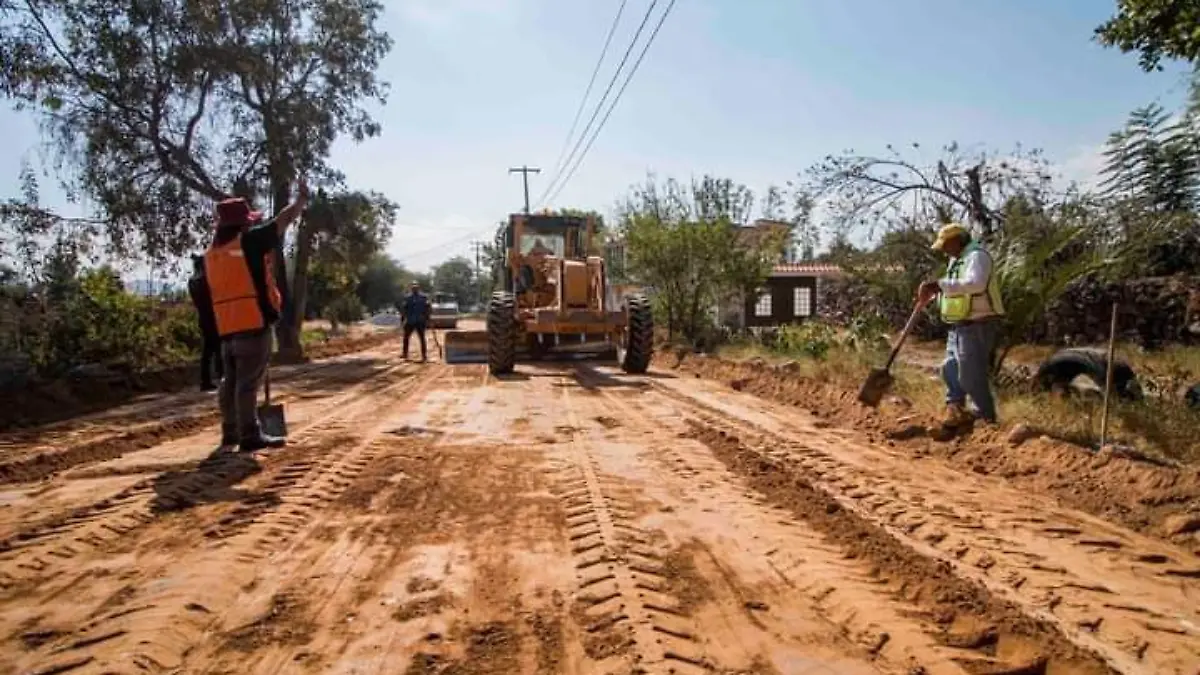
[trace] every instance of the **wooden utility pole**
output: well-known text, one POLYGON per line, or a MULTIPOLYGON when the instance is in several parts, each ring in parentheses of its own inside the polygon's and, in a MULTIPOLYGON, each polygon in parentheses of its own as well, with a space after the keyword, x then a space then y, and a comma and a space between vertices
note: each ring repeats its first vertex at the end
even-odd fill
POLYGON ((520 167, 510 168, 508 173, 521 173, 523 177, 524 197, 524 214, 530 214, 529 185, 528 177, 529 173, 540 174, 540 168, 523 165, 520 167))
POLYGON ((481 267, 481 253, 482 249, 485 244, 481 241, 476 240, 471 242, 471 245, 474 250, 475 258, 475 276, 478 289, 478 299, 481 304, 484 300, 484 286, 482 282, 481 267))

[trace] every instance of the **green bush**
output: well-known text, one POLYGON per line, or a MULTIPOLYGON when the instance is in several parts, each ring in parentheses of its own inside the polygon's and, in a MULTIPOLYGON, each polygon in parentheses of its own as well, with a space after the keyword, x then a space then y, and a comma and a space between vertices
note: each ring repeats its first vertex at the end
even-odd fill
POLYGON ((344 293, 333 299, 325 309, 325 318, 330 321, 334 329, 340 324, 356 322, 362 320, 366 310, 364 305, 358 296, 352 293, 344 293))
POLYGON ((891 329, 888 319, 878 312, 867 312, 855 315, 847 324, 843 345, 848 348, 858 352, 871 352, 878 351, 888 348, 889 340, 888 335, 891 329))
POLYGON ((82 272, 48 292, 39 295, 28 292, 5 305, 13 310, 4 323, 1 341, 6 351, 23 354, 38 373, 51 377, 60 375, 79 365, 96 363, 128 370, 143 370, 174 364, 195 356, 201 346, 201 336, 194 310, 189 304, 178 302, 166 304, 159 300, 127 293, 118 276, 109 268, 100 268, 82 272))
POLYGON ((775 349, 786 354, 805 356, 820 360, 824 359, 832 348, 838 345, 836 332, 830 325, 821 322, 812 321, 797 325, 784 326, 779 329, 775 337, 775 349))

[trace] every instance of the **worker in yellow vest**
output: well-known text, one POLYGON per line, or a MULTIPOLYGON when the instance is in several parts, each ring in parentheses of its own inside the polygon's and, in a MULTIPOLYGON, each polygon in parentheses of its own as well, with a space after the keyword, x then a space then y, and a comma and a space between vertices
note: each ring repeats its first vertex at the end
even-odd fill
POLYGON ((281 298, 274 272, 275 257, 289 225, 303 210, 308 200, 308 187, 301 181, 296 200, 280 211, 273 220, 263 223, 263 213, 252 210, 246 199, 232 198, 221 201, 216 208, 216 232, 212 243, 204 256, 205 276, 210 290, 217 331, 221 340, 223 375, 219 391, 219 403, 222 416, 222 446, 237 444, 243 453, 285 445, 285 439, 264 435, 257 417, 257 394, 269 363, 272 342, 270 332, 281 313, 281 298))
POLYGON ((940 229, 932 248, 937 251, 945 253, 950 259, 944 279, 923 282, 918 291, 918 300, 926 303, 938 297, 941 317, 950 327, 942 373, 947 390, 947 410, 943 425, 948 428, 959 428, 971 422, 973 415, 993 425, 997 420, 996 406, 989 379, 990 363, 1004 310, 992 257, 961 224, 951 223, 940 229), (967 411, 965 404, 968 396, 975 407, 974 415, 967 411))

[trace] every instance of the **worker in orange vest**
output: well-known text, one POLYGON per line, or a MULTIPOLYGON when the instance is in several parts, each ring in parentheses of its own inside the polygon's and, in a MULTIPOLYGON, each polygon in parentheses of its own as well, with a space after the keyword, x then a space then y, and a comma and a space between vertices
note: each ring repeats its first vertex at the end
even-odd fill
POLYGON ((216 208, 216 232, 212 243, 204 256, 205 275, 210 291, 217 328, 222 344, 223 376, 219 390, 219 403, 222 416, 222 446, 238 444, 239 451, 248 452, 270 447, 282 447, 287 441, 283 438, 268 436, 262 432, 257 416, 257 394, 269 363, 272 342, 270 331, 280 316, 281 296, 275 280, 274 262, 287 228, 302 212, 308 200, 308 186, 303 181, 298 184, 297 199, 264 224, 262 212, 253 211, 245 198, 232 198, 221 201, 216 208))

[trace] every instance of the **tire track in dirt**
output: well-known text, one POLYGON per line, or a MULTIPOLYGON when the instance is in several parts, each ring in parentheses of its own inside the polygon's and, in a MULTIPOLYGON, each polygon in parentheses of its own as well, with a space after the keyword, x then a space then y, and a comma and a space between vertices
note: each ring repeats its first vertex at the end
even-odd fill
MULTIPOLYGON (((285 492, 278 495, 278 507, 235 524, 201 551, 198 560, 191 560, 186 568, 177 571, 183 578, 165 587, 151 582, 154 575, 148 573, 131 586, 133 590, 116 608, 66 632, 66 638, 55 640, 26 659, 26 667, 39 674, 71 672, 86 666, 90 672, 134 670, 141 672, 172 672, 182 667, 185 656, 219 620, 223 612, 236 603, 246 587, 254 581, 257 569, 276 556, 282 557, 305 538, 299 534, 311 526, 315 511, 337 498, 351 482, 380 452, 377 439, 389 429, 395 414, 381 415, 376 398, 365 398, 309 428, 311 433, 354 440, 336 445, 285 492), (368 422, 367 431, 355 434, 355 427, 368 422)), ((377 393, 400 390, 398 399, 409 400, 430 385, 439 371, 430 369, 419 377, 379 389, 377 393)))
MULTIPOLYGON (((304 555, 286 555, 326 536, 312 531, 279 556, 287 561, 273 569, 268 582, 251 581, 254 595, 269 595, 270 611, 252 620, 228 628, 246 609, 239 603, 222 610, 211 625, 227 628, 218 642, 202 645, 187 657, 187 670, 203 675, 211 673, 286 673, 290 664, 322 661, 330 656, 313 642, 322 639, 326 648, 339 653, 346 647, 322 633, 337 632, 336 627, 345 621, 344 612, 349 611, 351 620, 368 619, 358 615, 366 598, 362 588, 352 589, 354 578, 375 579, 391 571, 406 548, 401 542, 391 542, 390 552, 383 561, 373 558, 381 552, 371 539, 387 534, 381 530, 383 515, 351 536, 351 543, 339 547, 337 539, 314 558, 304 555), (296 630, 288 624, 299 626, 303 636, 280 636, 271 633, 296 630), (311 577, 315 569, 320 571, 318 578, 311 577), (356 596, 347 602, 346 593, 356 596), (321 588, 320 593, 313 593, 314 586, 321 588), (286 616, 279 609, 282 603, 286 616)), ((371 466, 375 472, 400 459, 406 462, 422 461, 444 435, 441 431, 405 425, 387 430, 371 439, 370 459, 357 469, 337 496, 322 502, 322 511, 331 507, 352 510, 354 506, 369 507, 384 487, 375 475, 361 476, 371 466)), ((458 381, 448 369, 439 367, 437 381, 457 387, 458 381)), ((387 425, 394 425, 394 414, 387 425)))
MULTIPOLYGON (((617 490, 605 487, 589 440, 577 432, 581 427, 569 385, 560 389, 572 462, 558 474, 559 496, 564 505, 578 585, 572 616, 585 632, 584 653, 602 663, 610 659, 628 660, 638 673, 709 673, 717 668, 706 656, 702 639, 684 603, 672 590, 662 551, 656 551, 652 535, 632 525, 633 509, 621 500, 617 490)), ((560 383, 569 384, 576 378, 567 375, 560 383)))
POLYGON ((557 502, 544 492, 544 478, 527 468, 542 461, 539 449, 483 439, 456 439, 450 431, 468 391, 454 374, 426 397, 401 431, 378 439, 382 454, 336 502, 322 512, 322 523, 284 566, 261 571, 253 592, 219 623, 229 628, 188 656, 187 672, 255 674, 290 672, 303 664, 307 670, 332 671, 351 663, 359 673, 473 673, 560 672, 562 638, 556 600, 544 596, 540 578, 530 590, 522 581, 538 578, 546 539, 558 540, 557 502))
MULTIPOLYGON (((215 410, 215 394, 196 401, 194 396, 184 395, 194 400, 183 404, 193 408, 187 412, 162 416, 160 408, 124 416, 107 417, 78 426, 66 424, 62 430, 52 428, 39 432, 22 431, 6 439, 5 461, 0 462, 0 486, 36 482, 81 465, 105 461, 190 435, 219 421, 219 412, 215 410), (123 428, 127 431, 112 431, 123 428)), ((275 379, 284 389, 293 382, 318 375, 322 371, 345 365, 342 360, 301 366, 275 379)), ((285 390, 277 397, 282 404, 297 400, 298 396, 285 390)), ((354 378, 359 382, 378 376, 378 371, 354 378)), ((160 402, 164 407, 176 403, 174 396, 160 402)))
POLYGON ((914 480, 914 470, 897 466, 895 472, 852 465, 827 449, 848 443, 812 428, 806 436, 773 433, 671 388, 659 386, 659 391, 695 409, 696 436, 716 448, 724 448, 731 467, 753 475, 762 470, 783 470, 834 502, 830 506, 883 529, 884 534, 914 553, 937 562, 999 603, 1010 603, 1016 611, 1051 628, 1060 640, 1099 657, 1114 671, 1193 674, 1200 668, 1200 630, 1194 602, 1179 600, 1197 593, 1188 567, 1153 570, 1186 554, 1129 533, 1114 537, 1119 528, 1081 516, 1073 522, 1055 522, 1061 518, 1033 516, 1019 508, 1002 506, 993 514, 982 503, 994 496, 972 484, 951 487, 935 482, 914 480), (1092 550, 1092 555, 1079 556, 1079 549, 1092 550), (1074 543, 1064 545, 1063 537, 1074 537, 1074 543))
MULTIPOLYGON (((201 462, 195 470, 147 477, 112 495, 62 515, 52 517, 15 533, 0 542, 0 600, 20 593, 57 573, 60 569, 78 564, 79 555, 109 547, 155 521, 159 514, 177 510, 204 499, 210 491, 235 484, 259 470, 258 464, 237 453, 217 452, 201 462)), ((372 410, 372 397, 415 385, 404 367, 393 367, 377 377, 329 400, 324 412, 291 433, 291 443, 301 444, 336 429, 343 418, 372 410), (398 374, 406 378, 395 383, 388 378, 398 374)), ((297 480, 315 466, 310 462, 300 462, 280 470, 286 480, 297 480)), ((209 533, 236 526, 256 512, 260 506, 250 505, 240 514, 231 514, 228 521, 209 533)), ((286 448, 279 452, 262 454, 266 457, 276 454, 286 459, 297 456, 286 448)))
POLYGON ((764 561, 770 573, 752 589, 745 589, 736 579, 738 570, 728 568, 718 560, 718 553, 707 553, 745 613, 728 622, 747 621, 782 643, 784 634, 800 631, 795 615, 810 612, 828 623, 828 629, 814 625, 811 630, 819 636, 827 630, 830 644, 843 636, 848 650, 858 649, 865 658, 876 659, 899 672, 920 672, 929 675, 960 675, 965 672, 959 662, 966 654, 939 644, 929 622, 913 620, 923 612, 917 604, 897 600, 891 589, 883 588, 869 566, 847 556, 818 532, 797 525, 789 511, 771 505, 765 498, 749 489, 703 446, 686 439, 686 420, 665 397, 654 397, 674 414, 666 419, 649 401, 641 400, 637 408, 609 391, 602 393, 624 424, 649 437, 662 437, 666 430, 678 433, 677 443, 656 445, 653 456, 678 479, 677 488, 691 493, 704 511, 718 512, 735 526, 707 545, 720 551, 732 543, 734 559, 764 561), (772 607, 786 608, 791 617, 771 620, 772 607))

